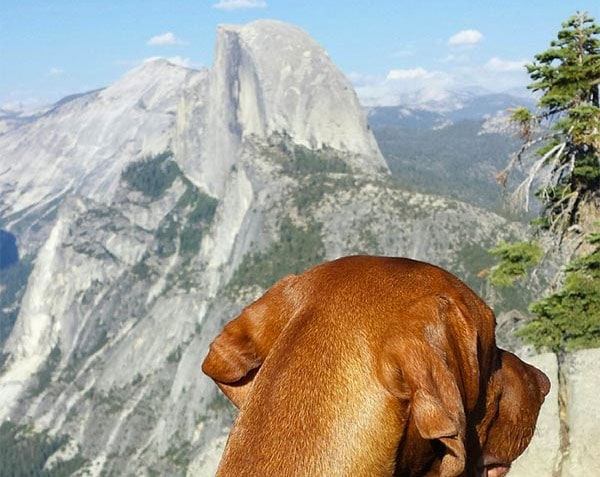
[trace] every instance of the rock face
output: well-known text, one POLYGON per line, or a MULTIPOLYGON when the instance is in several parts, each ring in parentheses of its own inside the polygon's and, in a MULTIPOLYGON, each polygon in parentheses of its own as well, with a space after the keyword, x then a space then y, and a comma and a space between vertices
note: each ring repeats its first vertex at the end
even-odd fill
POLYGON ((296 144, 315 149, 325 144, 335 149, 352 152, 369 159, 359 163, 365 170, 370 170, 375 166, 386 168, 372 135, 364 133, 366 124, 360 105, 347 78, 332 64, 326 52, 300 29, 282 23, 270 21, 260 21, 244 27, 222 26, 219 30, 217 42, 217 60, 225 63, 226 83, 234 87, 232 98, 237 106, 237 121, 244 137, 252 135, 265 138, 276 132, 288 131, 296 144), (278 45, 278 54, 273 54, 273 45, 278 45))
POLYGON ((164 60, 152 60, 143 64, 116 83, 102 90, 67 98, 33 120, 0 135, 0 189, 2 193, 0 200, 0 213, 4 227, 18 231, 21 246, 29 252, 31 247, 39 246, 40 239, 31 228, 42 227, 47 216, 55 212, 58 206, 66 196, 77 194, 105 203, 110 203, 117 188, 121 171, 128 163, 144 154, 157 153, 171 147, 179 99, 185 89, 207 75, 205 71, 194 71, 174 65, 164 60))
POLYGON ((551 389, 541 409, 533 440, 522 456, 513 464, 510 474, 518 477, 533 476, 553 476, 560 459, 561 432, 559 416, 559 403, 558 364, 556 355, 552 352, 524 359, 529 363, 544 371, 551 381, 551 389))
POLYGON ((223 324, 285 272, 298 272, 319 261, 357 252, 411 256, 447 267, 478 287, 479 257, 500 238, 521 237, 523 228, 494 214, 457 201, 404 191, 391 180, 352 88, 323 50, 301 30, 278 22, 262 21, 241 27, 220 27, 213 69, 194 72, 159 59, 144 64, 107 89, 67 99, 50 110, 0 133, 0 217, 3 228, 17 237, 20 252, 35 263, 23 294, 10 307, 19 311, 14 326, 0 309, 0 324, 13 328, 0 353, 0 420, 33 425, 34 431, 48 430, 49 436, 67 436, 67 442, 47 464, 82 456, 87 474, 212 475, 235 413, 199 368, 208 346, 223 324))
POLYGON ((527 361, 543 370, 551 380, 552 388, 542 408, 534 438, 525 452, 514 465, 510 475, 518 477, 539 476, 556 476, 567 477, 583 475, 595 475, 595 469, 600 469, 600 451, 597 438, 600 434, 600 417, 593 403, 597 402, 597 394, 600 387, 600 377, 595 368, 600 358, 600 349, 591 349, 568 354, 559 360, 554 354, 544 354, 528 358, 527 361))
POLYGON ((205 100, 191 104, 190 121, 198 127, 187 130, 194 138, 186 134, 182 137, 183 147, 191 142, 202 143, 198 155, 183 154, 181 159, 189 176, 215 196, 221 196, 225 190, 229 169, 234 165, 246 143, 267 139, 275 133, 289 135, 294 143, 312 149, 320 149, 323 145, 351 153, 348 162, 366 172, 388 169, 373 136, 367 132, 366 118, 349 81, 333 64, 324 50, 302 30, 280 22, 262 20, 243 26, 220 26, 218 30, 214 65, 210 73, 205 100))
POLYGON ((565 392, 566 398, 565 406, 566 424, 563 428, 568 435, 567 440, 568 446, 561 452, 564 458, 563 469, 563 475, 571 477, 588 474, 591 469, 600 469, 600 454, 599 443, 597 438, 600 434, 600 412, 594 405, 598 401, 598 391, 600 384, 600 379, 597 369, 597 364, 600 357, 600 349, 582 351, 569 356, 566 361, 566 388, 565 392))

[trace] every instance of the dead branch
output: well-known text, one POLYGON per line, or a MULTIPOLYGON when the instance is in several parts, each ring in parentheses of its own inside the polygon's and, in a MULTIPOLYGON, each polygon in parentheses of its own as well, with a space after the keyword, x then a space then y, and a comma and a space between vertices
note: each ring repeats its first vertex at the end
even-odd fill
MULTIPOLYGON (((539 175, 544 166, 548 166, 549 159, 553 157, 553 161, 551 161, 550 165, 555 165, 560 162, 560 157, 562 154, 566 145, 566 142, 562 142, 551 149, 533 164, 529 171, 525 180, 521 182, 513 194, 511 202, 515 204, 524 204, 523 208, 527 211, 529 206, 530 197, 530 193, 533 182, 539 175)), ((551 185, 555 180, 556 175, 550 172, 541 180, 547 185, 551 185)))

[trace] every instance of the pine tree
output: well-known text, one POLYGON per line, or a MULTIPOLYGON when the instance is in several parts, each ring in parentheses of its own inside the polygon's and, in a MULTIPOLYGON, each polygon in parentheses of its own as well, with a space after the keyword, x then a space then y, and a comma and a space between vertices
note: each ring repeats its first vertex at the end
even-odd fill
MULTIPOLYGON (((600 345, 600 241, 595 230, 599 226, 591 221, 600 217, 600 105, 599 100, 600 70, 600 27, 585 13, 578 13, 565 22, 549 49, 535 56, 535 61, 526 67, 533 82, 528 86, 532 91, 541 93, 536 114, 521 106, 512 112, 511 120, 518 125, 520 135, 526 141, 497 178, 505 186, 510 172, 519 164, 530 163, 529 174, 513 195, 528 204, 530 190, 536 185, 535 193, 542 205, 540 216, 534 223, 541 229, 549 230, 559 247, 565 237, 576 235, 578 241, 586 241, 594 247, 588 255, 576 257, 567 266, 564 287, 550 296, 531 305, 530 310, 536 317, 520 333, 538 348, 546 347, 556 351, 600 345)), ((524 249, 524 243, 504 245, 501 261, 492 271, 491 278, 496 277, 496 284, 510 284, 514 280, 501 275, 511 270, 519 270, 519 276, 524 276, 524 269, 506 261, 519 256, 518 251, 524 249)), ((520 265, 531 266, 534 260, 520 265)))
POLYGON ((515 109, 510 119, 518 125, 525 143, 498 178, 504 185, 511 170, 518 164, 533 159, 527 179, 517 188, 516 197, 524 197, 526 205, 529 201, 529 193, 534 183, 540 184, 536 193, 542 204, 542 220, 537 223, 561 236, 571 227, 577 227, 583 205, 593 204, 600 209, 600 112, 599 95, 600 73, 600 28, 586 13, 578 13, 565 22, 549 49, 535 56, 535 61, 526 67, 533 82, 527 88, 542 94, 538 102, 539 111, 536 115, 525 107, 515 109))
POLYGON ((568 265, 564 286, 561 290, 531 305, 531 311, 538 317, 520 331, 520 335, 532 342, 538 348, 546 347, 554 351, 560 351, 564 349, 574 349, 600 346, 600 234, 592 234, 588 240, 596 246, 595 251, 583 257, 575 260, 568 265))

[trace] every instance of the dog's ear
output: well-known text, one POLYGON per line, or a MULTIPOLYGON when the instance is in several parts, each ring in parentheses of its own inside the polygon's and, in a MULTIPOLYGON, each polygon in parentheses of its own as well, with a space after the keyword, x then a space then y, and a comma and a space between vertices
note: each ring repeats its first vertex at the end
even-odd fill
POLYGON ((284 327, 294 312, 294 294, 293 285, 298 277, 290 275, 279 281, 261 297, 243 310, 237 318, 228 323, 211 344, 209 351, 202 365, 203 372, 214 380, 219 387, 238 409, 242 405, 250 388, 255 375, 284 327))
POLYGON ((439 471, 439 476, 457 476, 463 473, 466 461, 465 438, 466 419, 461 397, 457 385, 444 362, 435 357, 424 360, 422 364, 431 368, 423 373, 417 373, 418 387, 412 396, 411 405, 411 417, 414 421, 419 433, 424 439, 440 441, 445 447, 439 471))
POLYGON ((466 461, 466 418, 465 407, 468 400, 467 389, 479 387, 479 375, 477 362, 477 338, 475 329, 455 302, 447 297, 431 296, 419 301, 406 310, 399 311, 399 318, 389 332, 384 351, 384 384, 393 395, 408 403, 408 419, 412 420, 420 435, 425 439, 440 441, 444 447, 438 474, 445 477, 462 475, 466 461))
POLYGON ((534 434, 537 420, 541 407, 550 389, 551 384, 547 376, 539 369, 523 361, 511 352, 499 349, 499 355, 500 366, 491 377, 486 395, 493 397, 493 401, 489 399, 486 416, 480 435, 484 456, 494 462, 501 462, 509 464, 519 456, 529 444, 534 434))

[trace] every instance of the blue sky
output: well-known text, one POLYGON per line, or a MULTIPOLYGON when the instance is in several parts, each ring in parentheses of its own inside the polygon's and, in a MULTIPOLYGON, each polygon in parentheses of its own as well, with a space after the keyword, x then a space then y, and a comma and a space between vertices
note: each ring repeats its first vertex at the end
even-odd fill
POLYGON ((528 83, 522 64, 547 47, 564 21, 577 10, 586 11, 600 22, 600 5, 599 1, 535 0, 470 1, 412 0, 346 0, 296 1, 268 0, 148 0, 94 1, 60 0, 0 0, 0 106, 17 105, 32 107, 55 101, 66 95, 107 86, 148 57, 167 56, 192 67, 211 66, 216 26, 221 23, 244 23, 261 18, 271 18, 293 23, 304 29, 326 49, 339 68, 351 78, 364 102, 385 102, 398 91, 411 91, 425 87, 433 94, 441 89, 483 88, 494 91, 512 90, 528 83))

